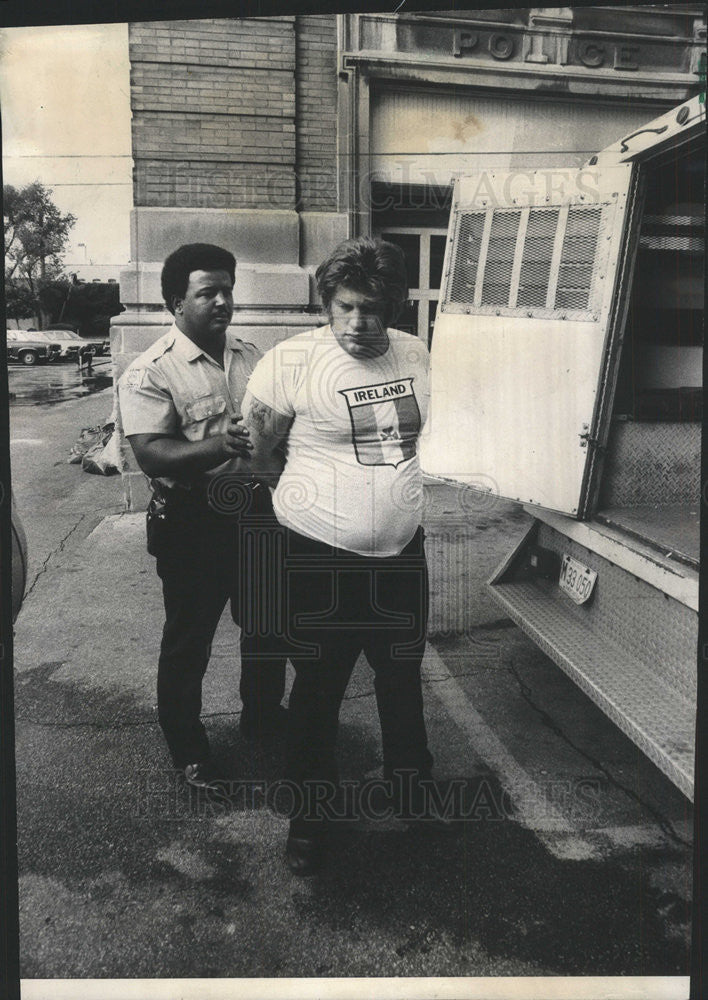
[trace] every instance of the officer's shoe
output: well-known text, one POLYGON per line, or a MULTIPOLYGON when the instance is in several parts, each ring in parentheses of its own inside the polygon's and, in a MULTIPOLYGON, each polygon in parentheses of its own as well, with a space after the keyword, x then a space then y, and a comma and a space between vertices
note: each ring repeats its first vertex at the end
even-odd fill
POLYGON ((272 709, 264 711, 261 707, 257 710, 244 707, 239 721, 239 731, 246 740, 256 742, 266 742, 274 739, 284 734, 287 727, 287 709, 281 704, 272 709))
POLYGON ((216 769, 211 761, 203 761, 186 765, 183 770, 183 776, 186 785, 201 792, 223 792, 226 788, 226 780, 216 769))
POLYGON ((325 853, 327 836, 327 825, 324 821, 308 822, 303 822, 295 818, 290 824, 285 852, 286 862, 291 872, 299 876, 306 876, 315 874, 321 868, 325 853))
POLYGON ((307 876, 316 874, 322 864, 324 850, 321 838, 310 838, 289 836, 286 843, 286 860, 288 867, 293 874, 300 876, 307 876))

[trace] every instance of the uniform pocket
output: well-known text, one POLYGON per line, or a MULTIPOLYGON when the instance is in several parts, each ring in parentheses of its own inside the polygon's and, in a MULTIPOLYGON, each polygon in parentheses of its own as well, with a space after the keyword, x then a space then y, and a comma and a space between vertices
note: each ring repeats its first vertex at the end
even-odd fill
POLYGON ((185 409, 185 416, 189 422, 198 422, 212 417, 221 415, 226 409, 226 399, 222 396, 206 396, 192 401, 186 404, 185 409))

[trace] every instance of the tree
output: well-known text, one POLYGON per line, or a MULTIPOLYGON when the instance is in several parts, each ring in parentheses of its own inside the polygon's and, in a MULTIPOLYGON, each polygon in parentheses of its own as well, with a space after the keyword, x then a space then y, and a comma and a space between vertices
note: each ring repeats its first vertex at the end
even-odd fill
POLYGON ((36 317, 36 303, 26 283, 16 278, 5 277, 5 304, 7 317, 17 320, 36 317))
POLYGON ((65 278, 52 281, 46 281, 40 289, 38 295, 40 306, 49 323, 63 322, 73 324, 83 336, 107 337, 111 318, 124 310, 120 302, 119 287, 117 283, 86 282, 72 282, 65 278))
MULTIPOLYGON (((67 278, 62 277, 57 279, 43 281, 38 291, 37 297, 40 309, 49 326, 64 319, 63 312, 69 293, 70 283, 67 278)), ((67 318, 67 323, 72 321, 67 318)))
MULTIPOLYGON (((57 278, 62 271, 62 256, 65 251, 70 231, 76 220, 72 213, 62 214, 52 200, 51 191, 36 181, 19 189, 11 185, 4 185, 5 284, 12 292, 11 298, 20 306, 30 297, 41 328, 43 313, 38 294, 44 284, 57 278)), ((8 300, 8 315, 12 315, 10 305, 8 300)))

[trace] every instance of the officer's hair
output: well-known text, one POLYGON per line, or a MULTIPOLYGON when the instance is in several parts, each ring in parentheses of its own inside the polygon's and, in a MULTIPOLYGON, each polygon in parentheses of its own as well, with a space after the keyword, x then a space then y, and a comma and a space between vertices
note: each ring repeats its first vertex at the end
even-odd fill
POLYGON ((397 245, 383 240, 366 237, 358 237, 341 242, 329 257, 316 270, 317 287, 324 307, 329 312, 332 299, 339 288, 343 286, 379 300, 384 306, 384 321, 387 326, 394 322, 408 296, 408 289, 405 260, 401 249, 397 245))
POLYGON ((194 243, 181 246, 166 258, 161 273, 161 288, 163 297, 169 311, 174 314, 174 299, 183 298, 186 293, 190 274, 197 270, 211 271, 216 270, 228 271, 233 285, 235 278, 236 259, 230 252, 218 246, 204 243, 194 243))

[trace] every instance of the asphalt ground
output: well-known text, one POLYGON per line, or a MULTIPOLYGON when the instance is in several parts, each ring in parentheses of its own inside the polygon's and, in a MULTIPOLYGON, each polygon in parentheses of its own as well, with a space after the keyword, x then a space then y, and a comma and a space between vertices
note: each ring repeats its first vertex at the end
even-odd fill
MULTIPOLYGON (((433 630, 423 670, 426 713, 436 775, 444 788, 460 788, 461 808, 451 836, 440 839, 370 815, 335 823, 327 862, 319 877, 302 879, 289 874, 282 856, 287 823, 260 788, 274 789, 282 767, 282 744, 260 749, 238 735, 238 631, 224 615, 205 680, 203 712, 216 758, 238 789, 233 801, 202 802, 176 787, 155 718, 155 668, 161 625, 160 593, 152 559, 145 553, 142 514, 122 515, 120 479, 88 475, 65 460, 81 428, 105 421, 111 410, 110 391, 12 407, 11 418, 14 491, 30 542, 29 590, 15 627, 15 677, 22 976, 28 979, 157 977, 546 976, 686 976, 690 943, 691 811, 688 802, 546 657, 499 613, 483 583, 529 524, 516 504, 465 500, 448 488, 429 488, 426 522, 432 544, 433 630)), ((361 658, 343 705, 339 746, 342 776, 360 784, 381 775, 380 740, 370 670, 361 658)))

